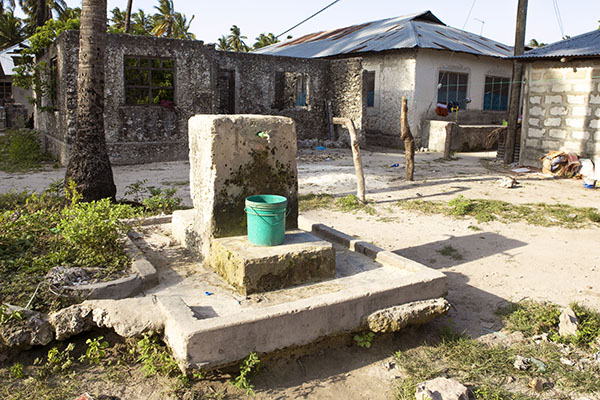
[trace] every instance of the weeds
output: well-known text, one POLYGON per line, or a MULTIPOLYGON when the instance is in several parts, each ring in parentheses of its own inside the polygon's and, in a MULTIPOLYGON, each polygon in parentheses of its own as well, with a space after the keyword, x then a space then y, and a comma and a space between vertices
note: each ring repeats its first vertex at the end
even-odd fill
POLYGON ((42 162, 51 160, 49 156, 42 151, 38 137, 38 132, 27 129, 13 129, 6 131, 4 136, 0 136, 0 170, 7 172, 20 172, 40 168, 42 162))
POLYGON ((74 343, 69 343, 64 350, 60 351, 55 347, 48 351, 47 358, 47 362, 45 366, 47 370, 55 373, 64 372, 68 371, 73 365, 73 358, 71 354, 75 347, 74 343))
POLYGON ((104 358, 106 355, 105 349, 109 347, 109 343, 107 341, 103 341, 103 336, 95 338, 86 340, 87 348, 85 354, 80 357, 78 361, 83 362, 87 359, 90 364, 99 364, 100 360, 104 358))
POLYGON ((531 336, 543 333, 547 333, 558 334, 558 328, 559 318, 561 311, 557 305, 550 303, 540 303, 528 300, 512 304, 508 307, 497 312, 503 319, 507 328, 512 331, 519 331, 527 336, 531 336))
POLYGON ((299 204, 299 211, 301 212, 316 209, 330 208, 334 201, 334 196, 327 194, 306 194, 298 196, 299 204))
POLYGON ((560 204, 549 205, 544 203, 530 204, 512 204, 504 201, 483 199, 467 199, 461 195, 446 203, 442 202, 418 200, 397 202, 396 204, 404 209, 419 211, 426 214, 440 214, 457 217, 469 216, 475 218, 478 223, 488 222, 496 220, 506 223, 510 222, 523 221, 533 225, 544 226, 560 226, 568 228, 578 228, 591 223, 596 224, 600 223, 600 214, 596 208, 583 208, 560 204))
MULTIPOLYGON (((598 379, 600 367, 594 364, 580 364, 585 357, 579 355, 576 360, 581 366, 576 368, 560 362, 564 355, 555 343, 519 343, 509 347, 502 345, 489 345, 461 335, 447 333, 442 335, 440 342, 432 345, 427 344, 402 352, 397 352, 395 356, 399 366, 403 371, 404 379, 398 382, 396 393, 396 399, 415 399, 415 384, 440 376, 445 376, 463 382, 469 382, 474 399, 483 400, 527 400, 535 399, 528 394, 527 383, 534 377, 540 377, 553 386, 565 390, 564 397, 558 393, 554 398, 571 398, 567 395, 574 392, 581 393, 594 393, 600 390, 600 383, 598 379), (543 361, 546 369, 531 368, 527 370, 516 370, 513 365, 517 355, 534 358, 543 361)), ((577 357, 574 353, 570 353, 569 358, 577 357)))
POLYGON ((182 208, 182 199, 174 195, 178 192, 176 188, 162 189, 151 186, 147 186, 147 179, 134 182, 126 187, 125 197, 132 197, 133 201, 142 204, 146 212, 150 214, 157 214, 161 213, 166 214, 170 214, 174 211, 182 208))
POLYGON ((354 337, 353 338, 357 345, 364 348, 370 348, 372 344, 374 337, 375 336, 373 332, 369 331, 364 331, 364 332, 354 335, 354 337))
POLYGON ((526 336, 530 336, 543 333, 547 333, 550 340, 563 343, 569 343, 582 347, 586 347, 594 344, 598 337, 600 337, 600 313, 589 309, 576 303, 570 304, 579 322, 579 326, 575 336, 567 337, 561 337, 558 333, 559 319, 561 312, 560 308, 556 305, 551 303, 537 302, 527 300, 512 304, 508 307, 498 312, 503 319, 508 330, 523 332, 526 336))
POLYGON ((17 379, 22 379, 25 377, 24 373, 24 369, 23 365, 19 363, 16 363, 11 366, 10 371, 10 375, 13 377, 17 379))
POLYGON ((328 194, 308 194, 299 196, 299 211, 306 211, 314 209, 333 208, 345 212, 353 212, 362 211, 370 215, 375 215, 376 213, 375 209, 368 204, 361 203, 355 195, 349 195, 337 198, 334 197, 328 194))
POLYGON ((358 198, 354 195, 348 195, 339 198, 335 200, 336 205, 340 209, 345 212, 351 212, 362 211, 370 215, 376 215, 375 209, 371 206, 367 204, 361 203, 358 198))
POLYGON ((146 377, 154 376, 158 374, 165 376, 173 376, 179 373, 178 364, 166 348, 159 343, 157 336, 148 334, 145 334, 143 338, 138 341, 135 347, 130 350, 130 354, 134 356, 137 363, 141 363, 146 377))
MULTIPOLYGON (((115 274, 129 265, 129 260, 121 246, 121 236, 128 228, 119 222, 120 218, 137 216, 138 212, 133 207, 113 204, 108 200, 86 203, 79 203, 80 195, 70 189, 67 196, 56 195, 63 184, 56 182, 41 194, 23 192, 0 195, 0 269, 0 281, 5 282, 0 288, 0 298, 7 303, 25 306, 40 283, 45 282, 45 276, 50 269, 57 266, 89 268, 97 273, 99 279, 115 274)), ((75 300, 52 294, 47 284, 42 285, 32 304, 32 308, 41 311, 55 310, 75 300)))
POLYGON ((246 395, 254 394, 254 387, 251 383, 249 377, 254 372, 258 369, 260 365, 260 361, 256 353, 252 352, 242 362, 240 366, 240 371, 238 376, 233 380, 232 384, 239 389, 245 391, 246 395))

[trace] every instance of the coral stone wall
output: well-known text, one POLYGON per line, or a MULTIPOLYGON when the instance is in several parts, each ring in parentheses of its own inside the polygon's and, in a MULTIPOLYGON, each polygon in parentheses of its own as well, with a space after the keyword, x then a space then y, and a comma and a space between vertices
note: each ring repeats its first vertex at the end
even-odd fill
MULTIPOLYGON (((328 139, 328 128, 325 107, 326 101, 331 100, 335 117, 348 117, 354 120, 358 134, 362 134, 364 108, 363 101, 363 68, 359 59, 333 61, 217 51, 213 45, 205 45, 200 41, 170 39, 114 34, 109 34, 106 52, 105 75, 105 133, 112 164, 132 164, 161 161, 184 160, 188 158, 188 119, 195 115, 224 113, 223 104, 228 104, 227 113, 289 116, 294 120, 298 139, 328 139), (174 64, 174 95, 172 104, 157 104, 133 105, 125 104, 125 57, 144 57, 173 60, 174 64), (223 84, 222 73, 229 77, 229 87, 223 84)), ((50 99, 41 99, 46 111, 36 110, 36 128, 44 134, 45 147, 66 164, 71 139, 76 129, 78 38, 78 31, 67 31, 62 34, 41 60, 57 62, 57 104, 50 104, 50 99), (54 111, 47 112, 48 106, 54 107, 54 111)))

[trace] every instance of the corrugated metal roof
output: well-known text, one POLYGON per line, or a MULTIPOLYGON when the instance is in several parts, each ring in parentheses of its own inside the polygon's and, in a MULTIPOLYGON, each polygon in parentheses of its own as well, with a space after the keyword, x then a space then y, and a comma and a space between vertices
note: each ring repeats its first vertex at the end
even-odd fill
POLYGON ((555 58, 570 57, 579 57, 600 56, 600 30, 595 30, 574 37, 531 50, 526 52, 522 55, 514 57, 520 59, 555 58))
POLYGON ((299 38, 258 49, 255 53, 294 57, 311 58, 326 57, 335 55, 368 52, 378 52, 397 49, 426 48, 452 51, 496 57, 509 57, 513 55, 512 48, 498 42, 458 29, 447 26, 430 12, 426 12, 386 19, 338 29, 313 33, 299 38))
POLYGON ((12 75, 15 65, 13 57, 18 57, 21 50, 24 48, 28 47, 28 41, 24 41, 22 42, 0 51, 0 66, 2 70, 1 73, 6 76, 7 75, 12 75))

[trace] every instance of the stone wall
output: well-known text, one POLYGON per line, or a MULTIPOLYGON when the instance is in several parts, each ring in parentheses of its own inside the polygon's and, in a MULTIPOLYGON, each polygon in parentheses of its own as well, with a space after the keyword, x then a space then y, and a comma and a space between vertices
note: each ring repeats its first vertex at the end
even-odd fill
POLYGON ((327 134, 327 128, 325 115, 324 102, 327 95, 328 73, 328 62, 324 60, 307 59, 232 52, 217 52, 215 56, 220 68, 234 71, 236 84, 235 109, 236 114, 253 114, 286 116, 292 118, 296 124, 297 139, 320 138, 325 139, 327 134), (295 89, 296 80, 301 76, 307 79, 307 89, 306 106, 296 106, 295 89))
POLYGON ((570 61, 566 64, 558 61, 540 61, 526 64, 525 81, 523 123, 523 134, 521 140, 521 162, 530 165, 541 165, 539 157, 548 151, 557 150, 577 153, 580 157, 591 158, 600 157, 600 82, 595 77, 600 76, 600 59, 594 60, 570 61))
MULTIPOLYGON (((205 46, 202 41, 194 41, 109 34, 106 52, 105 87, 105 133, 112 164, 129 164, 188 159, 188 119, 196 114, 217 114, 225 91, 220 86, 219 74, 224 71, 232 76, 231 110, 236 114, 254 114, 286 116, 294 119, 298 139, 327 138, 328 134, 325 101, 332 100, 335 116, 352 118, 356 122, 358 133, 362 132, 363 95, 362 66, 359 60, 332 61, 217 51, 212 45, 205 46), (175 67, 173 104, 151 105, 125 105, 124 59, 138 56, 174 60, 175 67), (296 105, 296 86, 299 78, 306 82, 306 105, 296 105)), ((56 59, 57 71, 57 104, 51 104, 51 99, 42 99, 42 105, 55 107, 55 112, 36 111, 36 129, 44 133, 46 148, 64 163, 68 160, 68 150, 76 125, 78 45, 78 31, 69 31, 62 34, 42 59, 46 61, 56 59)))
MULTIPOLYGON (((366 113, 366 89, 365 80, 366 76, 363 67, 362 60, 358 58, 342 59, 329 61, 330 79, 330 91, 328 99, 332 100, 332 112, 334 117, 350 118, 354 122, 356 131, 360 145, 365 145, 364 127, 365 123, 364 120, 366 113)), ((349 134, 346 127, 336 126, 336 135, 343 140, 349 140, 349 134)))

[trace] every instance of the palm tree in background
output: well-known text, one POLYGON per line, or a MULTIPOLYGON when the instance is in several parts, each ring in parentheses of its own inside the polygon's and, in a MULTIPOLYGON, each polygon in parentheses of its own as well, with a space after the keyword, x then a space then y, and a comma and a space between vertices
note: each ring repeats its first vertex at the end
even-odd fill
POLYGON ((532 38, 527 44, 528 47, 536 48, 545 46, 547 44, 545 43, 538 42, 535 38, 532 38))
POLYGON ((196 38, 194 34, 189 31, 192 22, 195 16, 193 14, 188 23, 187 18, 183 13, 176 12, 175 15, 175 24, 173 30, 173 38, 194 40, 196 38))
POLYGON ((51 19, 53 15, 53 10, 60 17, 67 7, 65 0, 19 0, 19 4, 24 12, 27 16, 26 20, 29 30, 33 33, 37 27, 43 26, 47 20, 51 19))
POLYGON ((224 35, 222 35, 218 40, 217 45, 217 49, 226 51, 227 50, 232 50, 232 48, 229 42, 227 37, 224 35))
POLYGON ((131 22, 132 2, 134 0, 128 0, 127 5, 125 17, 125 21, 124 30, 125 33, 129 33, 131 27, 130 26, 131 22))
POLYGON ((74 8, 66 7, 62 14, 60 14, 58 19, 64 22, 68 21, 70 19, 80 19, 81 15, 81 9, 78 7, 74 8))
POLYGON ((125 26, 125 22, 126 14, 117 7, 116 7, 111 10, 112 17, 111 15, 110 21, 109 32, 114 33, 124 32, 125 26))
POLYGON ((153 17, 147 14, 140 8, 137 12, 132 15, 131 33, 138 35, 150 36, 153 29, 154 23, 153 17))
POLYGON ((176 18, 174 9, 173 0, 159 0, 159 5, 154 8, 159 12, 154 15, 155 25, 152 31, 153 35, 160 37, 164 36, 168 37, 172 37, 172 33, 176 22, 176 18))
POLYGON ((230 29, 230 33, 227 38, 231 50, 238 52, 247 52, 251 49, 244 43, 243 39, 247 39, 247 37, 241 35, 241 30, 237 25, 233 25, 230 29))
POLYGON ((0 48, 3 49, 23 41, 27 36, 21 19, 15 17, 12 9, 6 9, 0 17, 0 48))
POLYGON ((73 180, 84 201, 98 200, 104 198, 116 198, 116 189, 106 145, 104 130, 104 57, 106 46, 106 30, 107 0, 83 0, 80 23, 79 44, 80 48, 79 55, 78 78, 77 128, 74 133, 69 160, 65 176, 65 181, 73 180))
POLYGON ((253 49, 257 49, 268 46, 272 44, 278 43, 279 41, 276 36, 272 33, 267 34, 261 33, 256 39, 256 41, 254 45, 253 44, 253 49))
POLYGON ((10 9, 14 10, 15 5, 15 1, 13 0, 4 1, 6 0, 0 0, 0 13, 2 13, 3 14, 5 10, 5 3, 9 4, 8 5, 8 9, 10 9))

